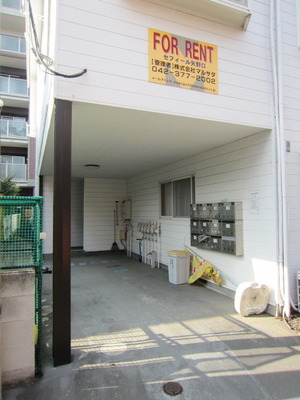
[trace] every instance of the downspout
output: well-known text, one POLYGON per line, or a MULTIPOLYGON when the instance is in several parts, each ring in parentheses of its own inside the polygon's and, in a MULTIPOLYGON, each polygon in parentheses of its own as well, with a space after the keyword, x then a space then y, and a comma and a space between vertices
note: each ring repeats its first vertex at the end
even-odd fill
POLYGON ((276 310, 277 318, 281 312, 282 299, 284 302, 284 309, 283 311, 287 318, 290 318, 290 294, 288 270, 288 245, 287 241, 288 237, 287 200, 286 193, 285 145, 284 130, 284 113, 282 87, 282 67, 281 58, 282 54, 281 39, 280 0, 270 0, 270 37, 274 95, 274 108, 276 147, 277 177, 277 202, 278 224, 278 288, 276 310), (276 39, 274 36, 274 15, 276 20, 276 39), (283 292, 283 300, 280 293, 283 292))

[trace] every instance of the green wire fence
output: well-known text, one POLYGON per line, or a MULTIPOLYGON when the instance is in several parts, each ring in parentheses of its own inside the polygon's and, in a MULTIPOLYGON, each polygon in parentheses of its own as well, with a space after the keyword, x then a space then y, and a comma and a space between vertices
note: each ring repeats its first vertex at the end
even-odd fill
POLYGON ((42 228, 42 217, 43 197, 13 196, 0 196, 0 265, 2 269, 34 268, 35 272, 35 323, 38 333, 35 351, 35 368, 36 376, 41 376, 41 345, 42 313, 41 303, 42 289, 42 265, 43 261, 42 252, 42 242, 40 235, 42 228))

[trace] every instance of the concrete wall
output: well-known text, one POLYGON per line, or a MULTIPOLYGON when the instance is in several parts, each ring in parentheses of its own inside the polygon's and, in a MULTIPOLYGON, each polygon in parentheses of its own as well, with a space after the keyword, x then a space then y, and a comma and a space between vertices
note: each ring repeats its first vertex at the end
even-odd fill
POLYGON ((32 269, 20 269, 16 270, 1 270, 1 293, 2 301, 1 324, 1 358, 2 384, 8 384, 19 383, 34 378, 35 372, 35 355, 34 334, 35 282, 35 271, 32 269))

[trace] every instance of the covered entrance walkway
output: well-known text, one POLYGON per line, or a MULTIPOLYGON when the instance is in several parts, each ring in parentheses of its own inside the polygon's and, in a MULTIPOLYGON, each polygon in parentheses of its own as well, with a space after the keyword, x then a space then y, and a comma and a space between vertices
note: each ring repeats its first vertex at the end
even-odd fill
MULTIPOLYGON (((283 322, 265 314, 246 318, 235 313, 233 300, 200 286, 176 285, 169 283, 167 271, 163 269, 154 269, 126 256, 121 252, 105 252, 94 255, 78 255, 72 257, 72 363, 54 368, 51 357, 51 318, 52 274, 43 274, 43 313, 44 317, 43 354, 43 377, 26 386, 3 391, 4 400, 83 400, 101 399, 106 400, 149 400, 174 398, 163 391, 163 385, 168 382, 178 382, 184 391, 175 398, 182 399, 214 399, 231 400, 296 399, 299 395, 299 373, 300 357, 299 336, 288 328, 283 322)), ((52 266, 49 261, 44 266, 52 266)))

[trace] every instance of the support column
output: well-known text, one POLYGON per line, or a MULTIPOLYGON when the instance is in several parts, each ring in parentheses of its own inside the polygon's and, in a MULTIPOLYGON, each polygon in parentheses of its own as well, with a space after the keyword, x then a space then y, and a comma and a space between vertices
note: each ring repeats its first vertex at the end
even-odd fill
POLYGON ((54 366, 64 365, 71 362, 71 288, 70 269, 71 259, 70 255, 71 241, 70 236, 71 196, 71 141, 72 119, 72 102, 56 99, 55 104, 54 149, 54 193, 53 204, 54 208, 53 217, 53 352, 54 366))

